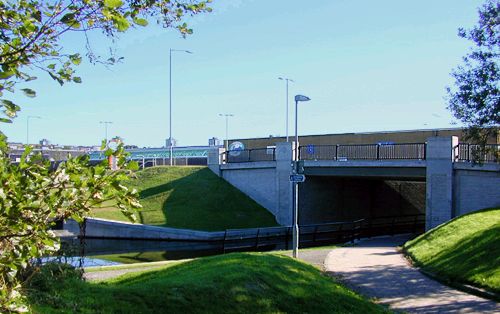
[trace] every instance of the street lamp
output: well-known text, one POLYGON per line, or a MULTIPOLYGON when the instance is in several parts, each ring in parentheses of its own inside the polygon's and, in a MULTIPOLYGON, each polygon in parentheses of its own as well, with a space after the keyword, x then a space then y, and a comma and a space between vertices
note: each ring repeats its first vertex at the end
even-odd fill
MULTIPOLYGON (((293 257, 298 258, 299 235, 298 218, 299 197, 298 192, 298 182, 294 181, 294 204, 293 227, 293 238, 292 242, 293 248, 293 257)), ((309 97, 302 95, 295 95, 295 139, 294 166, 293 173, 297 175, 299 156, 298 131, 298 103, 308 101, 311 99, 309 97)))
POLYGON ((106 148, 108 144, 108 139, 107 141, 108 135, 108 125, 114 123, 110 121, 101 121, 98 123, 103 124, 104 124, 105 128, 105 138, 106 148))
POLYGON ((234 114, 219 114, 219 116, 224 117, 225 117, 226 134, 226 141, 225 148, 227 152, 228 150, 228 118, 230 117, 234 117, 234 114))
POLYGON ((169 105, 169 142, 170 150, 169 148, 170 154, 170 166, 174 165, 173 164, 173 148, 172 129, 172 52, 184 52, 190 54, 192 54, 192 52, 187 50, 183 50, 171 49, 170 47, 169 52, 169 105))
POLYGON ((27 119, 27 127, 26 125, 27 130, 26 141, 26 146, 30 145, 29 144, 29 123, 30 119, 41 119, 41 117, 39 116, 28 116, 27 119))
POLYGON ((278 79, 286 81, 286 142, 290 141, 289 140, 289 138, 288 134, 289 134, 288 130, 289 122, 288 124, 289 114, 288 110, 289 108, 288 101, 289 97, 288 92, 288 88, 289 82, 294 82, 294 80, 287 78, 282 77, 278 77, 278 79))

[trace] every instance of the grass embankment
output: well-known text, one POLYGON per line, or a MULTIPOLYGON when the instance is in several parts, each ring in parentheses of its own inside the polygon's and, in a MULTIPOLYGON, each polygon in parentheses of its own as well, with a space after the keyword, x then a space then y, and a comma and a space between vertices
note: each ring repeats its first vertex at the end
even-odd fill
POLYGON ((64 313, 71 312, 94 313, 284 313, 384 313, 385 309, 361 297, 318 271, 314 267, 284 256, 252 253, 240 253, 199 259, 171 266, 165 269, 129 274, 110 281, 92 283, 72 279, 55 282, 45 289, 32 291, 29 299, 37 313, 64 313))
POLYGON ((496 293, 500 293, 500 209, 489 209, 464 215, 429 231, 404 245, 403 250, 411 257, 415 264, 445 280, 469 284, 487 289, 496 293))
MULTIPOLYGON (((128 186, 137 189, 140 193, 140 202, 144 208, 138 213, 138 222, 144 224, 209 231, 216 231, 234 228, 268 227, 277 225, 273 215, 257 203, 222 179, 218 177, 205 167, 154 167, 137 172, 137 178, 128 182, 128 186)), ((117 208, 111 206, 95 209, 94 213, 95 217, 123 221, 128 221, 117 208)))

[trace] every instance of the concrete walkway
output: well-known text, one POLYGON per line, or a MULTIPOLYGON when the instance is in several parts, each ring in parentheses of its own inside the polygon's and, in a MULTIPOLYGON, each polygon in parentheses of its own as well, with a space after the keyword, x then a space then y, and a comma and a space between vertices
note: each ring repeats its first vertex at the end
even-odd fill
POLYGON ((361 240, 356 246, 334 249, 327 256, 325 262, 325 270, 334 276, 338 277, 348 286, 354 290, 366 296, 375 298, 377 303, 386 304, 393 310, 411 313, 500 313, 500 307, 498 303, 456 290, 443 285, 425 276, 416 269, 409 265, 408 261, 396 250, 396 246, 400 245, 408 240, 408 236, 396 236, 361 240))

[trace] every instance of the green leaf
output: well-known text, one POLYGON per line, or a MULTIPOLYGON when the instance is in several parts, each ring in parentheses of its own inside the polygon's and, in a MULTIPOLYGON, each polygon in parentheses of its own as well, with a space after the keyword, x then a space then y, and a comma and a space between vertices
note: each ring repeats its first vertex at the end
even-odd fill
POLYGON ((123 32, 127 30, 128 29, 130 25, 127 19, 122 16, 114 16, 113 19, 114 24, 119 32, 123 32))
POLYGON ((75 14, 73 13, 68 13, 63 16, 60 21, 65 24, 69 25, 73 22, 75 21, 75 14))
POLYGON ((49 72, 49 76, 50 75, 52 79, 56 80, 61 86, 64 84, 64 81, 57 76, 51 72, 49 72))
POLYGON ((71 27, 72 28, 77 29, 81 27, 81 23, 74 18, 76 17, 75 13, 68 13, 61 18, 61 22, 71 27))
POLYGON ((34 90, 27 88, 22 89, 20 90, 23 91, 26 96, 32 98, 36 97, 36 92, 34 90))
POLYGON ((81 63, 82 59, 80 55, 80 54, 77 53, 77 54, 70 55, 69 57, 71 61, 74 65, 79 65, 81 63))
POLYGON ((78 83, 82 83, 82 79, 79 77, 73 77, 73 82, 78 83))
POLYGON ((15 74, 14 71, 3 71, 5 72, 0 72, 0 79, 7 79, 11 77, 15 74))
POLYGON ((134 20, 133 20, 135 24, 142 26, 146 26, 148 25, 148 21, 146 19, 140 18, 134 18, 134 20))
POLYGON ((104 5, 109 8, 117 8, 122 6, 123 4, 124 3, 120 0, 104 0, 104 5))
POLYGON ((7 118, 1 118, 0 116, 0 122, 5 123, 12 123, 12 120, 7 118))

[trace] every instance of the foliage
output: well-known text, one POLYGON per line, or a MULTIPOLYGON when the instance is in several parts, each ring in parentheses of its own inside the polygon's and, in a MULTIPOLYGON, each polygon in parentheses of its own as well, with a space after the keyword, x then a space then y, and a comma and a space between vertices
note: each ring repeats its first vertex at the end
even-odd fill
MULTIPOLYGON (((217 176, 206 167, 154 167, 137 172, 137 177, 126 184, 131 188, 135 188, 139 191, 141 203, 143 207, 139 214, 139 222, 152 225, 210 231, 218 231, 228 229, 276 226, 275 219, 271 213, 237 189, 217 176)), ((94 209, 95 216, 101 218, 126 221, 125 217, 119 211, 108 204, 108 208, 94 209)))
POLYGON ((126 165, 122 147, 114 152, 108 150, 106 155, 114 155, 119 159, 118 164, 122 167, 122 171, 108 171, 106 163, 93 167, 88 166, 88 155, 69 159, 52 171, 50 162, 42 160, 40 155, 31 155, 31 148, 26 148, 19 165, 11 164, 5 151, 1 151, 0 160, 0 230, 0 304, 2 309, 18 310, 22 300, 19 292, 21 271, 27 267, 31 259, 43 256, 55 251, 59 248, 59 241, 49 228, 54 220, 72 218, 80 221, 90 212, 91 208, 109 199, 114 199, 125 216, 135 219, 132 209, 140 208, 137 198, 137 191, 125 187, 121 182, 128 179, 128 174, 137 165, 133 163, 126 165))
POLYGON ((453 115, 467 126, 467 135, 473 141, 484 146, 489 137, 498 135, 500 125, 500 64, 500 0, 488 0, 479 10, 479 24, 470 30, 459 29, 459 36, 473 42, 474 46, 471 50, 463 59, 463 65, 456 68, 452 73, 455 80, 455 88, 447 88, 449 107, 453 115))
POLYGON ((429 231, 404 245, 403 249, 413 260, 417 265, 436 274, 444 279, 479 286, 500 293, 500 245, 500 208, 476 212, 461 216, 436 228, 429 231))
POLYGON ((34 292, 47 296, 33 295, 29 297, 36 311, 46 313, 65 313, 69 312, 92 313, 257 313, 384 313, 388 311, 356 294, 312 266, 284 256, 269 254, 247 253, 238 253, 198 259, 170 266, 165 269, 133 273, 114 279, 96 283, 69 280, 49 290, 34 292))
MULTIPOLYGON (((91 208, 112 198, 124 215, 133 220, 132 210, 141 206, 136 200, 137 192, 122 185, 135 164, 126 165, 122 145, 115 152, 108 150, 106 155, 115 155, 122 170, 110 171, 105 163, 94 167, 88 167, 88 157, 69 158, 55 169, 46 161, 31 153, 31 149, 27 148, 19 165, 12 165, 8 157, 6 138, 0 133, 0 312, 27 311, 21 293, 21 274, 31 259, 57 250, 59 242, 49 228, 52 220, 71 218, 81 221, 89 213, 91 208)), ((0 1, 0 106, 3 110, 0 122, 11 122, 21 107, 6 96, 19 91, 31 99, 37 92, 25 86, 37 78, 32 74, 40 70, 62 85, 67 82, 81 83, 81 78, 75 75, 75 68, 83 61, 80 53, 66 53, 61 45, 61 37, 67 32, 78 32, 86 36, 86 55, 91 63, 112 64, 120 60, 113 53, 107 60, 94 54, 87 34, 92 31, 99 31, 112 40, 132 26, 146 26, 151 19, 155 19, 164 26, 178 29, 183 36, 192 32, 182 20, 187 16, 211 11, 207 5, 211 0, 56 0, 0 1)))

